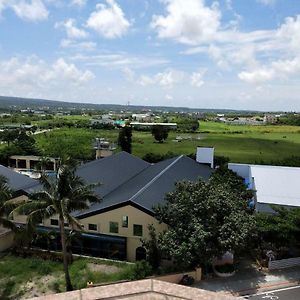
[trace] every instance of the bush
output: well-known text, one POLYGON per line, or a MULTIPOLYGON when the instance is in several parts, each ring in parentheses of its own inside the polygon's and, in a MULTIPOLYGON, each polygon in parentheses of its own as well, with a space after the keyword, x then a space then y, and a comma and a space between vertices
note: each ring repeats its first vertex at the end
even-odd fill
POLYGON ((143 260, 144 261, 139 261, 134 265, 132 269, 132 273, 130 276, 130 280, 139 280, 147 277, 148 276, 152 275, 152 269, 149 263, 143 260))

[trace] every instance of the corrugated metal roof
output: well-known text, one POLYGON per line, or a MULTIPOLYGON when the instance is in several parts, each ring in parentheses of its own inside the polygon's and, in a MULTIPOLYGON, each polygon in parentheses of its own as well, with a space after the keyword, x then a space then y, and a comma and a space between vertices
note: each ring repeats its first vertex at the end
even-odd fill
POLYGON ((257 201, 261 203, 275 204, 293 206, 300 206, 300 168, 290 167, 271 166, 255 165, 250 165, 251 170, 251 174, 254 179, 254 187, 256 191, 257 201))
POLYGON ((89 209, 76 215, 80 216, 89 215, 119 204, 127 202, 131 202, 145 209, 150 212, 153 212, 153 206, 164 202, 166 193, 171 192, 175 187, 175 183, 179 181, 186 180, 194 181, 200 178, 202 178, 207 181, 213 171, 209 166, 199 164, 193 160, 185 156, 180 156, 151 165, 150 164, 143 170, 117 187, 109 193, 102 195, 100 190, 96 190, 103 199, 102 202, 91 206, 89 209))
POLYGON ((0 166, 0 174, 6 177, 8 181, 8 183, 12 190, 16 192, 21 190, 26 192, 34 188, 35 187, 40 185, 39 181, 31 178, 22 174, 16 172, 8 168, 1 165, 0 166))

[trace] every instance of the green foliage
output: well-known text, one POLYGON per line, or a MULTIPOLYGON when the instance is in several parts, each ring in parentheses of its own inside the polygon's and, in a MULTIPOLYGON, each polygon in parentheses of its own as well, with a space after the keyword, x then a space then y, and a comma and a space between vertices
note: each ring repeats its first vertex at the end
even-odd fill
POLYGON ((272 208, 275 214, 259 213, 256 216, 257 230, 257 234, 262 242, 273 244, 277 248, 284 246, 288 246, 297 245, 297 243, 300 243, 300 208, 288 209, 278 206, 273 205, 272 208))
POLYGON ((172 152, 168 152, 165 154, 156 154, 151 152, 144 155, 142 159, 150 163, 156 163, 163 160, 175 157, 176 156, 177 156, 176 154, 172 152))
POLYGON ((278 123, 281 124, 296 126, 300 126, 300 116, 298 113, 297 115, 293 114, 289 114, 287 115, 279 118, 279 119, 278 123))
POLYGON ((199 122, 197 119, 193 118, 179 118, 176 120, 177 124, 178 131, 189 132, 195 132, 199 127, 199 122))
POLYGON ((152 223, 148 225, 149 235, 149 240, 142 240, 143 247, 146 249, 147 253, 147 260, 153 269, 153 270, 157 270, 160 266, 162 255, 161 251, 159 247, 159 243, 157 235, 154 227, 152 223))
POLYGON ((131 153, 132 151, 132 127, 130 126, 126 126, 122 128, 121 128, 119 132, 118 143, 119 146, 121 147, 122 151, 127 151, 125 152, 131 153))
POLYGON ((147 277, 148 276, 152 275, 152 269, 148 262, 143 260, 144 261, 139 261, 134 264, 131 270, 131 274, 130 279, 133 280, 139 280, 147 277))
POLYGON ((166 126, 158 125, 154 125, 156 126, 153 126, 151 131, 152 135, 155 139, 157 141, 160 143, 162 143, 168 138, 169 130, 166 126))
POLYGON ((22 130, 18 135, 14 142, 15 146, 19 149, 18 154, 29 155, 37 155, 38 153, 38 152, 35 146, 35 139, 31 136, 26 133, 26 131, 22 130))
POLYGON ((217 174, 217 175, 208 182, 199 181, 195 183, 189 182, 181 182, 177 183, 175 191, 166 195, 166 205, 155 207, 155 211, 159 220, 169 225, 169 229, 159 236, 160 243, 159 248, 164 252, 175 259, 178 264, 184 267, 194 267, 198 265, 205 265, 210 262, 213 257, 221 255, 227 251, 238 251, 247 247, 247 243, 252 234, 255 224, 253 216, 247 207, 247 201, 244 197, 246 193, 245 185, 232 188, 234 184, 240 182, 240 178, 235 179, 231 179, 226 182, 227 172, 217 174), (225 184, 219 177, 224 176, 225 184))

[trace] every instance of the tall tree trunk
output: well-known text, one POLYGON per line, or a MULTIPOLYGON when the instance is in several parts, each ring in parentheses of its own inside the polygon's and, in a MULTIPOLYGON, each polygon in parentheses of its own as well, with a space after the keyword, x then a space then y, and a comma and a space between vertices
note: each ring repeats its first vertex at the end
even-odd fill
POLYGON ((66 239, 64 227, 64 219, 60 217, 60 226, 61 240, 62 248, 63 260, 65 277, 66 285, 66 290, 68 291, 72 291, 73 289, 69 273, 68 264, 68 256, 66 244, 66 239))

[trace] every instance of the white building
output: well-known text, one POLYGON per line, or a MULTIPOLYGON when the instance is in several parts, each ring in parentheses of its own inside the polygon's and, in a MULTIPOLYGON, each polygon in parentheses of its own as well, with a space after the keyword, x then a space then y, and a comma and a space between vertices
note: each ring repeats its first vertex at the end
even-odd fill
POLYGON ((229 163, 228 168, 232 170, 245 179, 245 181, 248 185, 249 188, 255 191, 256 210, 262 212, 271 212, 273 211, 270 205, 278 205, 286 207, 300 207, 300 168, 292 167, 273 166, 265 165, 253 165, 229 163))

